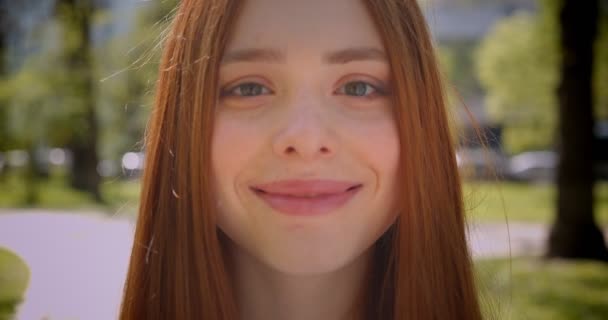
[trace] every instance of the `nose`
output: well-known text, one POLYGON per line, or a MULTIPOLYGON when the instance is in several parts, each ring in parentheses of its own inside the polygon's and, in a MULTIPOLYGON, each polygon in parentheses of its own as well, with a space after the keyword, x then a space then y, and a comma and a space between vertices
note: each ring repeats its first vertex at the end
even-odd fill
POLYGON ((278 156, 289 159, 314 160, 320 158, 331 157, 335 152, 335 143, 334 134, 329 125, 327 112, 323 108, 320 101, 315 99, 298 99, 286 107, 283 119, 281 119, 282 124, 273 141, 273 147, 274 151, 278 156))

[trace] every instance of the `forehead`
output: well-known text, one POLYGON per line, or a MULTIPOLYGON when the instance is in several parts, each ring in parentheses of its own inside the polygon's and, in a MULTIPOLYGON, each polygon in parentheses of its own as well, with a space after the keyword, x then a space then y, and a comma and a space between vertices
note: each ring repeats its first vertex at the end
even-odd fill
POLYGON ((235 26, 234 31, 228 44, 228 49, 237 49, 263 47, 271 47, 284 51, 288 54, 329 50, 355 46, 362 46, 382 48, 382 42, 372 20, 361 1, 353 0, 247 0, 244 4, 235 26))

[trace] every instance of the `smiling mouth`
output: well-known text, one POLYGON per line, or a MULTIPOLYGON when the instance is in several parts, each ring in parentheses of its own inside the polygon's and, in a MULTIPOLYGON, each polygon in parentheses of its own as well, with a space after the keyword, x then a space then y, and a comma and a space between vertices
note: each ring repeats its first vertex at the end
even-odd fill
POLYGON ((281 182, 263 186, 252 186, 251 190, 271 208, 283 214, 301 216, 315 216, 330 213, 345 205, 362 189, 363 185, 358 183, 354 184, 353 183, 318 181, 310 182, 289 181, 291 182, 281 182))
POLYGON ((350 192, 363 186, 359 184, 350 187, 345 190, 341 192, 329 193, 314 192, 306 193, 305 192, 298 194, 280 193, 276 193, 268 192, 262 189, 251 187, 252 190, 257 193, 280 196, 299 198, 317 198, 327 196, 337 195, 341 193, 350 192))

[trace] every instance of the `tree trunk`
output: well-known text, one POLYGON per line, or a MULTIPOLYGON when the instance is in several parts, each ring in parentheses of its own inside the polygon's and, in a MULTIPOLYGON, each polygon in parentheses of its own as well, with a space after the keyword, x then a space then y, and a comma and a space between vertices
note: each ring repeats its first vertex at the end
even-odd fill
POLYGON ((593 57, 593 46, 597 31, 598 12, 598 0, 581 1, 565 0, 560 13, 561 46, 562 52, 561 78, 558 90, 560 129, 559 130, 560 158, 557 181, 558 185, 557 216, 550 232, 548 257, 591 259, 608 261, 608 253, 603 235, 594 220, 593 189, 594 184, 593 165, 593 131, 594 125, 592 83, 593 57))
POLYGON ((95 89, 93 81, 93 71, 90 32, 91 32, 91 20, 94 8, 91 0, 63 0, 58 2, 58 9, 62 11, 63 22, 66 28, 66 40, 74 32, 79 35, 79 39, 72 43, 66 43, 66 59, 73 75, 72 95, 81 98, 82 105, 75 122, 81 126, 75 125, 71 140, 68 145, 73 154, 73 163, 70 176, 71 185, 75 188, 91 193, 97 201, 102 201, 99 187, 101 180, 97 170, 98 158, 97 148, 98 134, 98 128, 95 110, 95 89))

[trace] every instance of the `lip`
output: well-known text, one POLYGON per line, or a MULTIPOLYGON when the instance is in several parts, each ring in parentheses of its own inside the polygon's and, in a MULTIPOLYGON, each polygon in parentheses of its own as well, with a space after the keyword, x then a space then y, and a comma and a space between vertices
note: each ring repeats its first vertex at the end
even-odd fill
POLYGON ((327 214, 343 206, 362 188, 362 184, 357 182, 330 180, 284 180, 251 186, 251 190, 267 204, 274 209, 282 213, 290 215, 307 216, 327 214))

